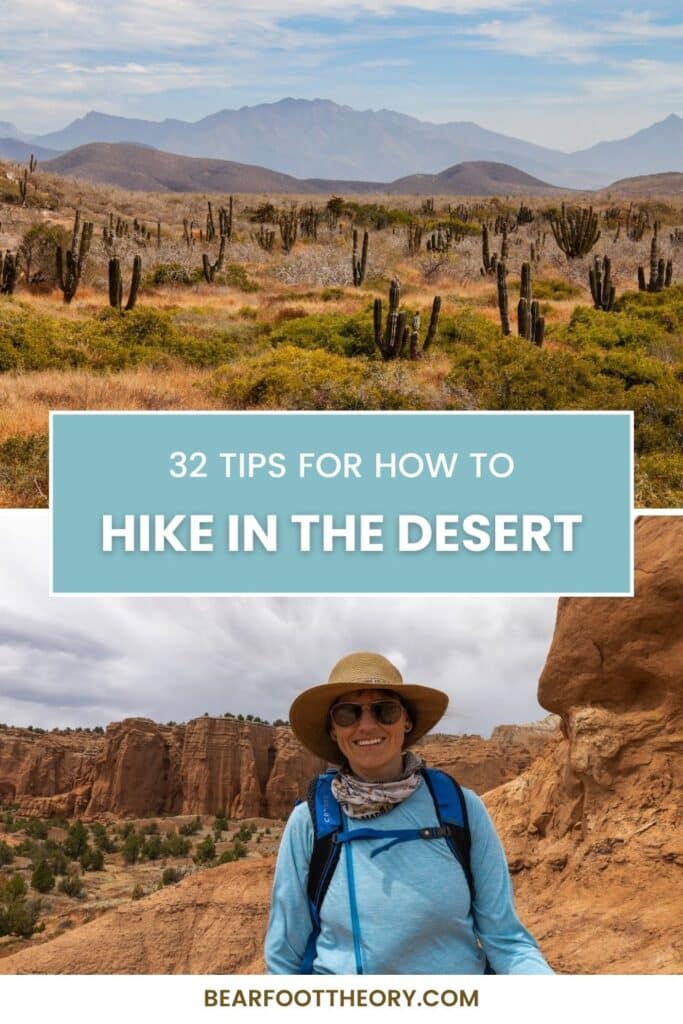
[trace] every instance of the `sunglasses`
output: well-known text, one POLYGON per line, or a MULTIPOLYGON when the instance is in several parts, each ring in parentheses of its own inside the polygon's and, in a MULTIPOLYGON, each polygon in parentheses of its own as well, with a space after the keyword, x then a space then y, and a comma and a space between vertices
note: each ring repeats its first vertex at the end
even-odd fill
POLYGON ((368 708, 376 722, 381 725, 391 725, 396 723, 400 720, 404 707, 398 700, 385 699, 366 704, 347 702, 336 704, 330 710, 330 718, 335 725, 344 728, 354 725, 360 721, 364 709, 368 708))

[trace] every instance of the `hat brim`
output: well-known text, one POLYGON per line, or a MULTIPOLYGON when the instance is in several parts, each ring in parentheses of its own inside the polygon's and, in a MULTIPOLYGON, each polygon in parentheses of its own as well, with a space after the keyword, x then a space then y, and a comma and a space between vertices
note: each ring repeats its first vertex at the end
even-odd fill
POLYGON ((339 696, 365 689, 379 689, 394 693, 408 708, 414 726, 406 736, 405 747, 410 746, 432 729, 445 714, 449 701, 448 695, 442 691, 417 684, 384 685, 354 681, 352 682, 324 683, 304 691, 294 700, 289 713, 290 725, 295 735, 305 748, 329 763, 340 764, 344 759, 328 732, 328 716, 330 707, 339 696))

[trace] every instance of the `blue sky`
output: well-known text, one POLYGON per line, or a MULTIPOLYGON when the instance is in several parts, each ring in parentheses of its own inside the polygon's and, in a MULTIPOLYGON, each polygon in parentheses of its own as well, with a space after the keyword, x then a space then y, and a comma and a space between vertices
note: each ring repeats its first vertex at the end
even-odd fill
POLYGON ((643 8, 628 0, 623 5, 575 0, 441 0, 360 0, 343 5, 333 0, 104 0, 23 0, 18 4, 3 4, 0 44, 0 120, 13 121, 21 130, 40 132, 56 129, 89 110, 156 119, 172 117, 194 120, 220 109, 278 100, 283 97, 326 98, 360 109, 390 108, 432 121, 471 120, 491 129, 561 149, 581 148, 601 139, 622 137, 683 108, 683 16, 678 3, 662 2, 643 8))

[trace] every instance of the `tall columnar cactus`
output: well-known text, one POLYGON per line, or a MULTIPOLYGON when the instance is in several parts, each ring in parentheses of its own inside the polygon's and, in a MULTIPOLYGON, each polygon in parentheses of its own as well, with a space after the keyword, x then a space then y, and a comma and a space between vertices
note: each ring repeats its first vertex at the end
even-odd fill
POLYGON ((364 231, 362 246, 361 255, 358 254, 358 231, 354 228, 352 240, 352 266, 353 282, 354 286, 358 287, 362 285, 365 279, 367 264, 369 237, 368 230, 364 231))
POLYGON ((608 256, 601 257, 595 256, 592 268, 589 269, 589 278, 590 288, 595 310, 612 311, 616 292, 615 287, 611 280, 611 262, 608 256))
POLYGON ((220 208, 219 213, 219 232, 222 239, 224 236, 227 242, 231 242, 233 235, 233 196, 229 195, 228 205, 220 208))
POLYGON ((482 223, 482 267, 480 270, 482 276, 497 274, 498 258, 497 253, 490 254, 488 225, 482 223))
POLYGON ((293 208, 288 211, 281 211, 278 217, 278 222, 282 243, 282 248, 285 253, 289 253, 293 248, 296 242, 298 230, 298 218, 296 208, 293 208))
POLYGON ((416 222, 412 222, 408 225, 407 232, 408 255, 412 256, 420 252, 423 232, 422 226, 416 222))
POLYGON ((207 201, 207 210, 205 234, 206 243, 212 243, 216 236, 215 224, 214 222, 212 205, 211 201, 207 201))
POLYGON ((520 206, 516 216, 516 222, 518 226, 522 224, 534 222, 534 214, 530 207, 526 206, 523 201, 520 201, 520 206))
POLYGON ((588 208, 567 208, 563 202, 561 209, 561 214, 549 213, 549 219, 550 225, 557 244, 561 251, 565 253, 568 259, 574 259, 588 254, 600 237, 599 220, 598 216, 593 210, 592 206, 588 208))
POLYGON ((274 229, 267 229, 264 224, 261 224, 257 235, 253 236, 261 249, 270 252, 273 247, 275 239, 275 233, 274 229))
POLYGON ((37 159, 32 152, 30 155, 28 167, 30 174, 33 174, 36 169, 38 163, 37 159))
POLYGON ((28 182, 29 172, 27 168, 25 168, 22 176, 19 180, 19 189, 21 200, 21 205, 26 206, 28 194, 28 182))
POLYGON ((520 294, 517 313, 518 319, 518 334, 538 346, 542 346, 544 338, 545 320, 540 314, 539 302, 533 299, 532 288, 531 268, 529 262, 524 262, 521 267, 520 294))
POLYGON ((93 222, 84 222, 81 229, 80 211, 76 211, 72 236, 71 247, 64 252, 62 247, 58 247, 56 253, 56 261, 57 281, 63 293, 65 303, 70 303, 75 295, 79 285, 86 264, 91 242, 93 230, 93 222))
POLYGON ((14 293, 19 276, 20 268, 19 257, 8 250, 7 250, 4 256, 0 250, 0 294, 7 295, 12 295, 14 293))
POLYGON ((659 239, 660 222, 655 222, 650 251, 650 266, 649 279, 646 284, 644 267, 638 266, 638 283, 640 291, 659 292, 671 285, 673 273, 673 259, 665 260, 660 256, 659 239))
POLYGON ((141 256, 139 254, 134 257, 128 300, 123 308, 123 285, 119 257, 112 257, 109 261, 108 269, 109 287, 109 305, 120 312, 133 310, 137 299, 141 280, 142 266, 141 256))
POLYGON ((508 294, 506 277, 507 271, 505 264, 499 260, 496 265, 497 287, 498 306, 501 323, 502 332, 505 337, 511 334, 509 315, 508 294))
POLYGON ((431 347, 436 335, 441 306, 441 296, 436 296, 433 301, 430 319, 424 343, 420 349, 420 316, 417 312, 411 319, 410 328, 408 324, 408 312, 400 309, 400 283, 396 277, 391 282, 389 294, 389 305, 386 324, 383 329, 382 318, 382 299, 375 298, 373 314, 375 342, 384 360, 403 359, 418 360, 431 347))

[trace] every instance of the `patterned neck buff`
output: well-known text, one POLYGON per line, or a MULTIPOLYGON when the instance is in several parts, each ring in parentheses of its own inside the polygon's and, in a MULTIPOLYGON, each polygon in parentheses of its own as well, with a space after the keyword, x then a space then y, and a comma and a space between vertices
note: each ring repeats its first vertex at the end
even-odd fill
POLYGON ((352 774, 348 765, 344 766, 331 782, 332 793, 348 817, 358 819, 368 819, 380 816, 411 795, 420 783, 420 771, 424 766, 425 762, 410 751, 404 755, 403 771, 398 779, 386 782, 378 781, 363 781, 352 774))

